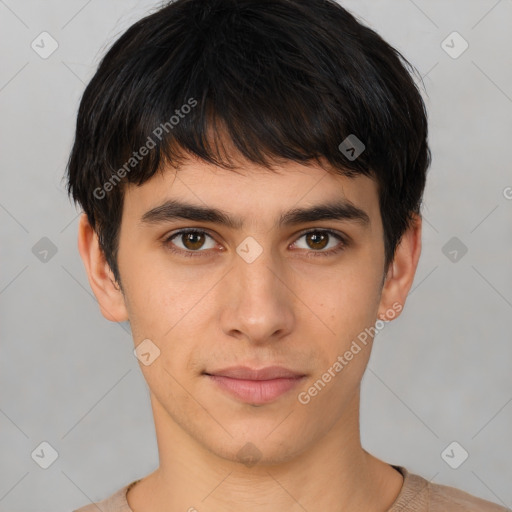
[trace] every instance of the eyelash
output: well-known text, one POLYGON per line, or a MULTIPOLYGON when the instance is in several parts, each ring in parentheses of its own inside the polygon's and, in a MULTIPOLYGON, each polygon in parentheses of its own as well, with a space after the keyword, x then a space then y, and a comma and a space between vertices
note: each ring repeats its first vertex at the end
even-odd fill
MULTIPOLYGON (((313 229, 301 233, 298 238, 299 239, 306 235, 313 233, 327 234, 337 239, 341 242, 336 248, 325 251, 313 251, 315 250, 308 251, 307 257, 329 256, 337 254, 345 249, 348 245, 348 241, 339 234, 333 231, 325 229, 313 229)), ((174 253, 187 257, 201 257, 205 255, 200 253, 207 253, 207 250, 189 251, 191 250, 186 251, 181 249, 176 249, 171 242, 172 240, 180 235, 193 233, 204 234, 212 238, 213 238, 210 234, 203 230, 191 228, 187 228, 176 232, 165 238, 164 243, 168 250, 174 253)))

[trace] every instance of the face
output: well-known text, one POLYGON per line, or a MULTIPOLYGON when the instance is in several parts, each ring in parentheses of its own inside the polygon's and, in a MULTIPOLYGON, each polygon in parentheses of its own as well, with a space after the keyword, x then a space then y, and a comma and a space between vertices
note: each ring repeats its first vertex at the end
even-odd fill
POLYGON ((158 410, 155 423, 171 422, 206 449, 228 460, 238 460, 247 454, 264 461, 286 461, 308 448, 354 413, 353 403, 370 354, 371 338, 357 350, 352 343, 374 324, 383 308, 381 292, 384 269, 384 243, 376 183, 365 176, 349 178, 331 174, 318 166, 289 163, 276 167, 277 173, 247 163, 237 173, 191 159, 176 172, 172 167, 140 186, 126 187, 119 241, 118 262, 126 308, 136 347, 143 341, 145 364, 139 364, 158 410), (223 369, 243 366, 254 370, 276 365, 292 372, 294 376, 267 375, 268 381, 230 378, 223 369), (205 214, 198 209, 214 209, 223 215, 205 214), (176 208, 177 203, 197 209, 176 208))

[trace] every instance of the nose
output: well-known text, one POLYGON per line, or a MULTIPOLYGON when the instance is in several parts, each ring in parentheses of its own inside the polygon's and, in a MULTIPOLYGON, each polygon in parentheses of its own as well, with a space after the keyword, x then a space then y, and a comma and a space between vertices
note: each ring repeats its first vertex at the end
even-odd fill
POLYGON ((254 344, 263 344, 277 341, 292 332, 296 317, 295 310, 298 300, 291 287, 293 277, 284 267, 274 260, 270 251, 263 251, 255 260, 249 263, 241 257, 236 256, 233 270, 227 274, 225 286, 226 292, 222 306, 221 317, 222 329, 227 335, 241 339, 245 339, 254 344))

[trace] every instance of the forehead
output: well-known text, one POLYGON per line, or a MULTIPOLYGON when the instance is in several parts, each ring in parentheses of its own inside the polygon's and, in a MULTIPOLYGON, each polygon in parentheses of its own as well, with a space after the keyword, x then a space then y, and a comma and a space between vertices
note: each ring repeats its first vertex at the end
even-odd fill
POLYGON ((177 170, 171 166, 164 168, 141 186, 130 184, 125 188, 123 211, 123 220, 139 222, 147 212, 160 206, 172 199, 199 206, 214 208, 230 213, 231 217, 240 219, 246 228, 252 223, 268 223, 269 228, 274 225, 277 217, 290 210, 343 201, 347 204, 364 211, 371 220, 371 224, 375 224, 380 218, 377 184, 373 179, 362 175, 349 177, 329 172, 317 164, 302 164, 290 161, 275 166, 272 170, 247 162, 232 170, 221 168, 198 159, 187 159, 177 170))

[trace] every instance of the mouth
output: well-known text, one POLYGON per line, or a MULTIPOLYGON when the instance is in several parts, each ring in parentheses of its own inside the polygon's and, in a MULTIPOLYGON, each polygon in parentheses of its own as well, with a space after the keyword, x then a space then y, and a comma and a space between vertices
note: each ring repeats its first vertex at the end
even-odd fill
POLYGON ((305 374, 287 369, 283 367, 273 366, 260 369, 255 369, 238 366, 204 373, 216 386, 229 395, 237 399, 247 403, 258 405, 269 403, 275 400, 290 391, 306 378, 305 374))

